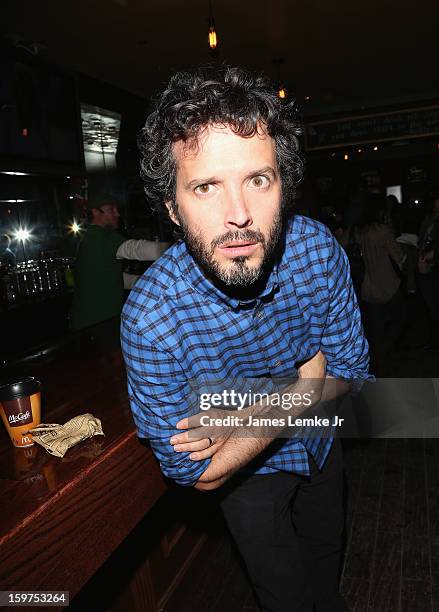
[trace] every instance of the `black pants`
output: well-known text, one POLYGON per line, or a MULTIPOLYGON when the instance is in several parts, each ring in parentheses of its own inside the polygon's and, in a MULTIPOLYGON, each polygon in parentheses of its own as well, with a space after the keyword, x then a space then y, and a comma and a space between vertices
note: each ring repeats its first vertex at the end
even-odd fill
POLYGON ((272 474, 251 476, 246 479, 241 476, 230 483, 221 504, 229 528, 245 561, 249 574, 263 610, 273 612, 340 612, 346 609, 338 590, 338 584, 342 545, 343 519, 342 489, 343 485, 341 444, 336 440, 321 473, 309 455, 312 472, 310 478, 282 472, 272 474))

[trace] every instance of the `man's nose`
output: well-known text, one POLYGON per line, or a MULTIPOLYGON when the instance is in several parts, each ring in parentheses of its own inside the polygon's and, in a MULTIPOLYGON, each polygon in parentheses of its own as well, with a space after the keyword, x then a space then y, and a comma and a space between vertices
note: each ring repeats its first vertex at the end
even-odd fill
POLYGON ((230 191, 226 196, 225 225, 228 229, 245 228, 252 225, 253 221, 248 205, 240 189, 235 191, 230 191))

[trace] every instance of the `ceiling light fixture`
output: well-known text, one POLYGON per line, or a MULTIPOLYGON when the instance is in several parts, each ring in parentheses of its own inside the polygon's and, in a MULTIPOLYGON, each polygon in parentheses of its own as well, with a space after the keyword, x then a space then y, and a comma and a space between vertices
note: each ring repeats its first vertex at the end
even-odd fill
POLYGON ((209 0, 209 19, 208 40, 209 46, 211 50, 215 50, 218 44, 218 40, 215 28, 215 24, 213 15, 212 2, 213 1, 209 0))
POLYGON ((2 174, 10 175, 15 176, 26 176, 27 174, 27 173, 15 171, 3 171, 2 174))
POLYGON ((280 99, 286 99, 287 95, 287 91, 285 86, 283 82, 281 81, 280 76, 280 66, 285 62, 284 58, 275 58, 271 61, 276 67, 276 72, 278 87, 277 94, 280 99))
POLYGON ((278 90, 278 97, 281 99, 285 99, 287 94, 286 93, 286 89, 281 85, 278 90))

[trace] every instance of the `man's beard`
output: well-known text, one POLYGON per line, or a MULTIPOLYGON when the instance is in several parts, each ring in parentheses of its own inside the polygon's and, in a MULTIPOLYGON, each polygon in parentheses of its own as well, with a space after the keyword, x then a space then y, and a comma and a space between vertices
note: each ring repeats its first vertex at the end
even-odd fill
POLYGON ((176 216, 179 221, 183 236, 189 251, 195 260, 207 275, 214 280, 218 280, 228 287, 250 287, 265 276, 273 264, 273 259, 279 245, 283 229, 283 217, 280 210, 273 221, 267 238, 259 231, 249 229, 230 231, 214 239, 209 246, 202 240, 201 232, 195 233, 191 231, 177 212, 176 216), (215 248, 225 243, 238 240, 255 242, 259 242, 263 250, 263 257, 259 266, 248 266, 249 256, 239 256, 231 259, 229 266, 220 263, 214 259, 215 248))

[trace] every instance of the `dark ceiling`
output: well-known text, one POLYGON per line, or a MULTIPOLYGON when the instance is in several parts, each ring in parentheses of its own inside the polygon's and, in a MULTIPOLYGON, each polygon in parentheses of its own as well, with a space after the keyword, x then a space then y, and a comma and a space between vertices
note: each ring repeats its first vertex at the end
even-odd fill
MULTIPOLYGON (((391 0, 335 0, 329 3, 318 0, 213 0, 213 10, 220 42, 220 60, 261 70, 275 78, 279 76, 312 113, 338 111, 439 97, 437 29, 439 25, 439 2, 435 0, 419 0, 415 2, 391 0), (285 58, 277 73, 273 58, 285 58)), ((175 70, 210 61, 207 39, 209 0, 3 0, 0 33, 33 52, 39 44, 39 55, 146 97, 150 96, 175 70)))

